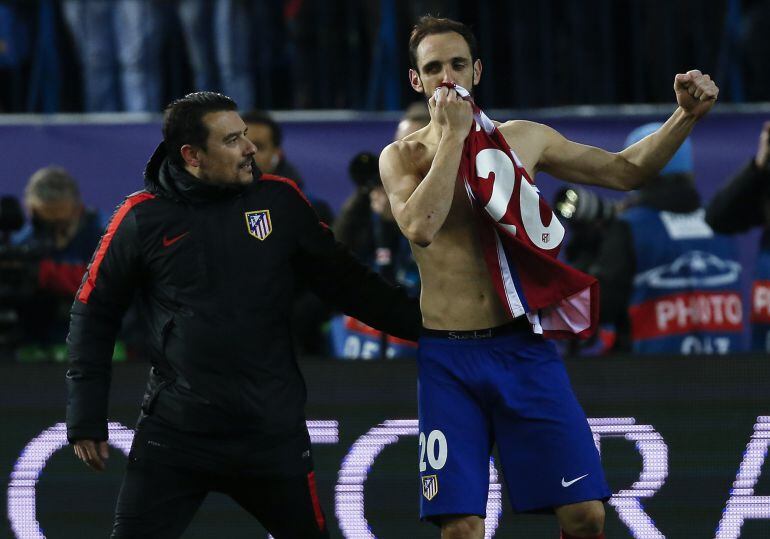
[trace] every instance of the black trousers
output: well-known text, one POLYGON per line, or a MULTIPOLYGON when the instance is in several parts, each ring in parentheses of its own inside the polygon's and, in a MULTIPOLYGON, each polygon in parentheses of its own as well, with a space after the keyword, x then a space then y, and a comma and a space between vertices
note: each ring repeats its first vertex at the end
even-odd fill
POLYGON ((153 539, 180 538, 209 491, 217 491, 228 495, 258 520, 275 539, 329 538, 324 516, 317 499, 313 472, 295 477, 265 478, 220 473, 170 465, 150 458, 130 456, 117 504, 112 538, 153 539))

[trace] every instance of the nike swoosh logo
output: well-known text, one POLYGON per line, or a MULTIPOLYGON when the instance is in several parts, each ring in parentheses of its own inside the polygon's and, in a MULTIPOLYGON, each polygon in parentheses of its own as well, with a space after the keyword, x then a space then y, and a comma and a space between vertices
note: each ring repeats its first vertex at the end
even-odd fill
POLYGON ((564 477, 561 479, 561 483, 562 487, 568 487, 584 478, 588 476, 590 474, 586 474, 584 475, 576 478, 570 481, 565 481, 564 477))
POLYGON ((190 232, 188 231, 176 236, 175 236, 171 238, 166 238, 168 237, 164 236, 162 242, 164 247, 168 247, 175 243, 184 237, 190 232))

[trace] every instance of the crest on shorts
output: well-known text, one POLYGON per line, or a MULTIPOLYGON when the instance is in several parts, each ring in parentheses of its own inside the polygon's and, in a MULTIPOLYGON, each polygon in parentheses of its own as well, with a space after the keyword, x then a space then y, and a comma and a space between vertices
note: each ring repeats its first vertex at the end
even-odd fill
POLYGON ((438 491, 438 480, 437 475, 430 475, 428 476, 424 476, 421 478, 422 482, 422 493, 425 498, 430 501, 437 495, 438 491))
POLYGON ((256 211, 245 212, 245 216, 246 220, 248 233, 261 241, 265 239, 272 231, 272 224, 269 210, 260 210, 256 211))

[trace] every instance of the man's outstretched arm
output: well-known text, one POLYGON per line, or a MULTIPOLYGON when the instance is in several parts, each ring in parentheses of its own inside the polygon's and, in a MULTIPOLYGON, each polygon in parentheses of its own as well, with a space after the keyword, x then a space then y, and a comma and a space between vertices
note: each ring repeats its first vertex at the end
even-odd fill
POLYGON ((696 70, 675 76, 674 86, 678 107, 667 121, 655 132, 620 152, 615 153, 570 141, 554 130, 546 126, 529 122, 510 122, 500 128, 509 141, 519 139, 525 130, 531 142, 536 159, 536 168, 564 180, 622 190, 637 189, 648 179, 654 177, 668 162, 693 129, 695 123, 709 111, 716 101, 719 90, 710 77, 696 70))

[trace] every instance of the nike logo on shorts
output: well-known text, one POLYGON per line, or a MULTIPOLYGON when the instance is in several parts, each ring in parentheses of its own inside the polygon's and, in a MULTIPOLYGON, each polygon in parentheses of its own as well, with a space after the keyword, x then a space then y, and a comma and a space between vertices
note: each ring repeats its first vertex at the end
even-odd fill
POLYGON ((590 474, 586 474, 582 476, 581 476, 569 481, 565 481, 564 477, 561 479, 561 483, 562 487, 568 487, 584 478, 588 476, 590 474))
POLYGON ((162 242, 164 247, 168 247, 175 243, 184 237, 190 232, 188 231, 168 239, 165 235, 162 242))

